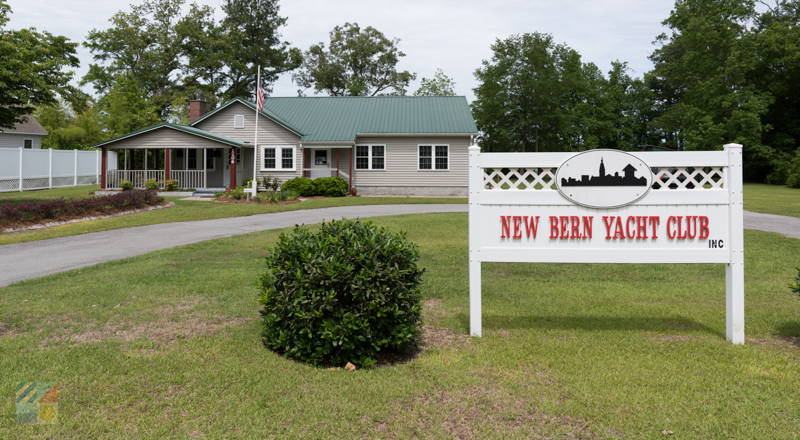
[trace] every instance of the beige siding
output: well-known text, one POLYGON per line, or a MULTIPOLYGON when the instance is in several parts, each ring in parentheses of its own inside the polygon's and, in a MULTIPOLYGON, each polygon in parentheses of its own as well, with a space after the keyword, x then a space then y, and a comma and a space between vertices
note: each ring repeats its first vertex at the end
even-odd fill
POLYGON ((469 137, 361 137, 357 140, 356 145, 385 145, 385 170, 354 170, 353 184, 356 188, 367 187, 468 187, 468 157, 469 137), (417 151, 420 144, 427 145, 449 145, 449 170, 445 171, 435 170, 418 170, 418 155, 417 151))
MULTIPOLYGON (((195 127, 251 143, 254 141, 255 118, 255 111, 240 102, 235 102, 230 105, 198 123, 195 127), (234 115, 244 115, 244 128, 240 129, 234 128, 234 115)), ((261 152, 259 147, 257 153, 257 176, 259 180, 268 175, 274 176, 285 181, 301 175, 302 159, 302 151, 300 147, 300 137, 271 120, 263 116, 259 119, 258 136, 258 145, 274 145, 278 146, 291 145, 296 147, 296 171, 261 171, 261 152)), ((245 148, 244 167, 245 178, 252 177, 253 163, 253 150, 245 148)))
POLYGON ((0 133, 0 148, 23 148, 24 144, 24 139, 32 139, 32 149, 41 149, 41 135, 32 135, 12 133, 0 133))
MULTIPOLYGON (((255 118, 255 111, 249 107, 239 102, 235 102, 195 125, 194 127, 251 143, 254 141, 255 118), (238 129, 234 128, 234 115, 244 115, 244 128, 238 129)), ((258 144, 299 144, 301 138, 263 115, 259 120, 258 135, 258 144)))
POLYGON ((217 148, 224 147, 225 144, 205 138, 173 129, 165 127, 136 135, 108 144, 107 148, 118 149, 145 148, 155 148, 159 149, 166 148, 217 148))

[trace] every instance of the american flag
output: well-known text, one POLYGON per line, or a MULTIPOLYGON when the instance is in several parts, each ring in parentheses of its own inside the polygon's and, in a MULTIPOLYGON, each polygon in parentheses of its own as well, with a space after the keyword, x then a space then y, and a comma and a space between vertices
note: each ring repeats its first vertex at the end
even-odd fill
POLYGON ((262 89, 261 83, 260 76, 258 80, 257 97, 257 103, 258 111, 261 112, 263 111, 263 104, 265 99, 264 92, 263 87, 262 89))

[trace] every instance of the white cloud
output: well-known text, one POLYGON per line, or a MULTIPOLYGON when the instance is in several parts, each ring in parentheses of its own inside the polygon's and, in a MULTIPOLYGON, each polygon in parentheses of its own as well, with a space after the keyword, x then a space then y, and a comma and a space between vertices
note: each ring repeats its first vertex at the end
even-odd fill
MULTIPOLYGON (((400 48, 407 56, 401 60, 399 68, 418 73, 418 78, 409 91, 416 90, 421 77, 431 77, 438 67, 457 82, 456 91, 473 100, 472 88, 477 86, 473 73, 483 60, 491 57, 491 46, 497 38, 502 39, 516 33, 534 32, 551 33, 557 42, 565 43, 579 52, 585 62, 595 62, 605 73, 613 60, 627 61, 638 76, 653 68, 647 57, 654 48, 651 42, 664 31, 660 23, 667 18, 674 4, 673 0, 533 0, 529 1, 413 0, 385 3, 362 0, 321 1, 317 0, 284 0, 281 4, 281 15, 288 17, 287 26, 282 29, 283 39, 304 50, 317 43, 329 41, 328 33, 335 26, 354 21, 363 26, 373 26, 388 37, 401 39, 400 48)), ((121 10, 129 10, 129 4, 137 1, 41 0, 9 0, 13 13, 9 24, 11 28, 34 27, 81 42, 91 29, 106 29, 112 15, 121 10)), ((284 74, 274 86, 274 96, 294 96, 298 87, 291 83, 290 74, 284 74)), ((83 76, 92 60, 88 50, 80 48, 81 67, 77 73, 83 76)), ((199 0, 216 8, 220 17, 220 0, 199 0)))

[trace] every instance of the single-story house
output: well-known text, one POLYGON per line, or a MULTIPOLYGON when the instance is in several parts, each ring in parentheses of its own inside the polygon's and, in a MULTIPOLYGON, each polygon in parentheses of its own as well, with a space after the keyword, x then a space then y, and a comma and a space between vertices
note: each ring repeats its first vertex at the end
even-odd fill
POLYGON ((45 128, 31 115, 25 115, 26 122, 15 124, 14 129, 0 129, 0 148, 14 148, 37 149, 41 149, 42 141, 42 137, 48 134, 45 128))
POLYGON ((128 180, 139 186, 150 177, 163 182, 167 174, 185 188, 222 188, 240 184, 255 173, 258 179, 270 175, 285 181, 302 175, 311 178, 336 176, 344 178, 363 195, 422 195, 467 196, 468 148, 478 133, 466 97, 377 96, 372 97, 267 97, 256 121, 256 104, 238 97, 207 113, 204 101, 190 100, 190 123, 186 125, 163 123, 93 145, 103 150, 102 186, 109 189, 118 188, 120 180, 128 180), (106 152, 115 149, 123 159, 119 170, 110 170, 106 165, 106 152), (255 143, 256 122, 258 131, 257 148, 255 143), (142 157, 152 158, 143 162, 142 157))

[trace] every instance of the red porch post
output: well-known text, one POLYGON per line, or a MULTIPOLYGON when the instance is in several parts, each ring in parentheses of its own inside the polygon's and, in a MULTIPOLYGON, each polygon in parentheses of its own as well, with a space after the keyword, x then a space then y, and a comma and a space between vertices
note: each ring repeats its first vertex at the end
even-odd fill
MULTIPOLYGON (((169 148, 165 148, 165 181, 171 179, 171 153, 169 148)), ((166 183, 165 185, 165 190, 166 188, 166 183)))
POLYGON ((351 148, 350 157, 350 161, 349 182, 349 186, 351 194, 352 194, 352 187, 353 167, 353 162, 354 148, 355 147, 351 148))
POLYGON ((336 177, 339 177, 339 150, 337 147, 336 152, 336 165, 337 173, 336 177))
POLYGON ((231 152, 230 163, 231 164, 230 169, 230 188, 233 189, 236 187, 236 147, 231 147, 230 152, 231 152))
POLYGON ((106 189, 107 161, 107 149, 103 146, 101 157, 101 189, 106 189))

